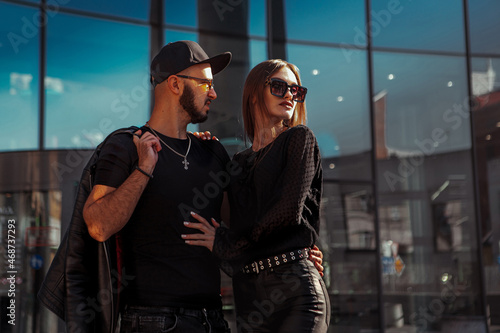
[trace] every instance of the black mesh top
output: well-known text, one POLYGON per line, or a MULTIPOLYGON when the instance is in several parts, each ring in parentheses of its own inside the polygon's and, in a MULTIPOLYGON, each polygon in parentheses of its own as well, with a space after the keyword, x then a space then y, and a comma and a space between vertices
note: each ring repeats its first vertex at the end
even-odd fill
POLYGON ((230 275, 244 265, 252 261, 283 253, 290 250, 312 246, 316 241, 319 229, 320 204, 322 188, 322 172, 319 148, 313 132, 306 126, 300 125, 289 129, 279 135, 271 144, 256 152, 250 148, 235 155, 233 160, 239 164, 241 172, 232 175, 229 196, 231 207, 231 216, 230 229, 223 227, 217 229, 213 251, 222 261, 224 270, 230 275))

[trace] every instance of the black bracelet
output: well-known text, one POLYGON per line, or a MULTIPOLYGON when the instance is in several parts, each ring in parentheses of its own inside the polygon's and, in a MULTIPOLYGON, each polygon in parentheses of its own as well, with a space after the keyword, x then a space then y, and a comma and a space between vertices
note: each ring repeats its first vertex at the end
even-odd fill
POLYGON ((151 179, 153 178, 153 175, 148 173, 143 170, 138 166, 134 167, 143 174, 151 179))

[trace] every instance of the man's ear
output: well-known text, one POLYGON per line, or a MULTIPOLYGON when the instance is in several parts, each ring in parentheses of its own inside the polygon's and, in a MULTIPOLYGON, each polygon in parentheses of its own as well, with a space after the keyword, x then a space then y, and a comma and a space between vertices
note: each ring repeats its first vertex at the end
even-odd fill
POLYGON ((175 76, 173 75, 168 78, 166 83, 167 83, 169 89, 175 94, 180 94, 181 90, 180 83, 179 85, 180 80, 175 76))

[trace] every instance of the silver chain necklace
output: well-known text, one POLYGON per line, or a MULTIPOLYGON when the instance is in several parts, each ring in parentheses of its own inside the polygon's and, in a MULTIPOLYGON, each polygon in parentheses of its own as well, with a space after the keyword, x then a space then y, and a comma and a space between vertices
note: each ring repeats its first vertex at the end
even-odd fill
POLYGON ((188 170, 189 161, 188 163, 187 158, 187 157, 189 153, 191 145, 191 140, 188 134, 187 137, 189 142, 187 150, 185 155, 183 155, 179 153, 176 151, 160 138, 153 128, 150 126, 148 122, 144 125, 149 128, 153 133, 160 141, 162 143, 173 152, 179 156, 183 158, 182 164, 184 165, 184 169, 187 170, 188 170))

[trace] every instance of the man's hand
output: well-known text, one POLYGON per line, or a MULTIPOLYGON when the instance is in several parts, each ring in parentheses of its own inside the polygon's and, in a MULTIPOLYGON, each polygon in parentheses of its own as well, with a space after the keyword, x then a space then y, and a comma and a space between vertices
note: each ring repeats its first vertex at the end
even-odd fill
POLYGON ((191 211, 191 215, 201 223, 191 222, 184 222, 184 225, 189 228, 196 229, 200 230, 203 233, 187 234, 182 234, 181 236, 187 244, 192 245, 205 246, 212 252, 215 236, 215 232, 218 227, 220 227, 220 224, 216 222, 213 218, 211 219, 213 226, 203 217, 191 211))
POLYGON ((323 276, 324 267, 322 265, 323 258, 323 254, 315 244, 314 247, 310 250, 309 255, 309 260, 311 260, 314 264, 320 275, 321 276, 323 276))
POLYGON ((155 166, 158 160, 158 153, 162 148, 161 144, 158 138, 149 132, 145 132, 143 135, 141 129, 134 133, 133 140, 136 146, 139 160, 138 163, 138 167, 151 175, 153 173, 155 166))
POLYGON ((194 136, 202 140, 214 140, 219 141, 219 140, 216 136, 212 136, 210 131, 206 131, 204 132, 196 132, 192 133, 194 136))

